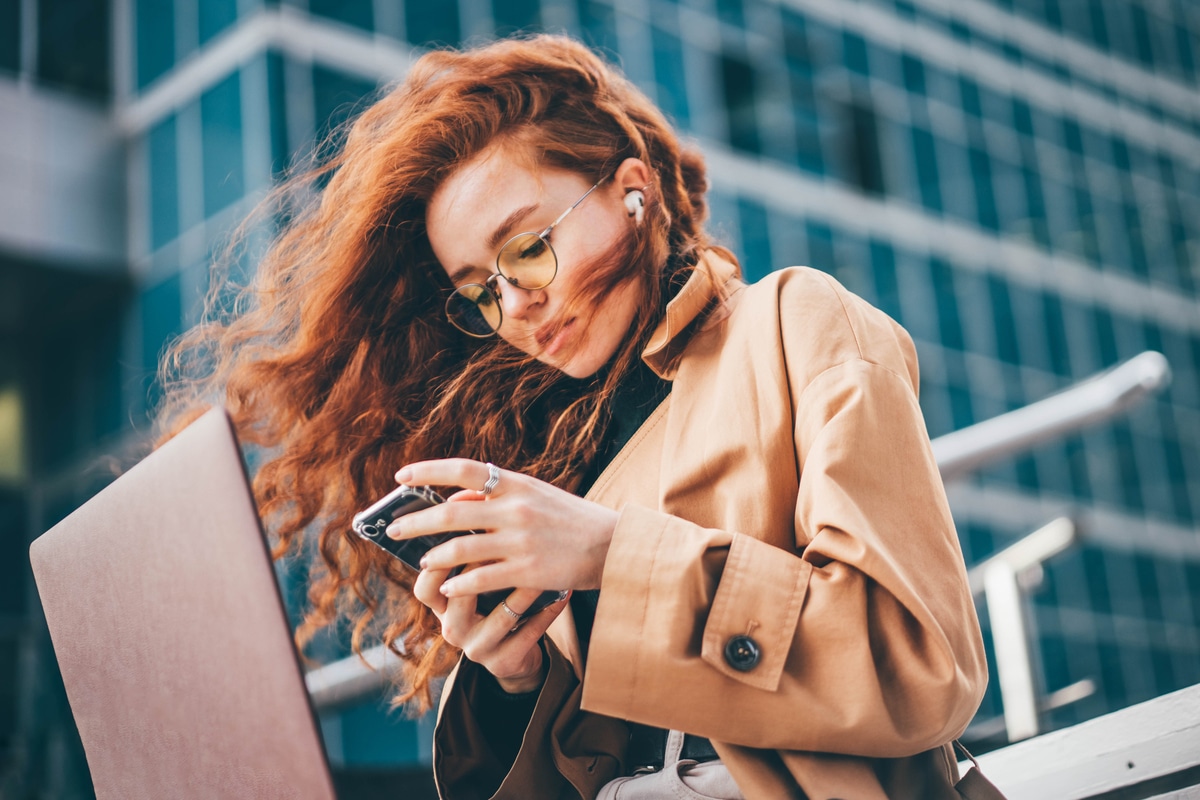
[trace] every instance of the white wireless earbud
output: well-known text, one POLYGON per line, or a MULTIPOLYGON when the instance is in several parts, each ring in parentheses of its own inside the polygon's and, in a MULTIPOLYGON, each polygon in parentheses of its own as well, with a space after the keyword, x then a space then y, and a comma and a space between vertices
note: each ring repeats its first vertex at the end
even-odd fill
POLYGON ((624 203, 629 215, 634 218, 635 224, 641 224, 643 220, 645 211, 645 195, 639 190, 633 190, 624 195, 624 203))

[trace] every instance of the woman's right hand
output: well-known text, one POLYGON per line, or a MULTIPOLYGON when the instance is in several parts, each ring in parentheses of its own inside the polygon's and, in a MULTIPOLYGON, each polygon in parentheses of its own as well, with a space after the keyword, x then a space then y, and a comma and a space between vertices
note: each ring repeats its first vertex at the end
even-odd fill
POLYGON ((468 595, 446 598, 439 589, 450 576, 449 569, 426 569, 419 573, 413 589, 414 596, 431 609, 441 622, 443 639, 461 649, 467 658, 489 670, 503 690, 513 694, 530 692, 540 688, 543 678, 541 638, 551 623, 567 606, 567 599, 559 601, 518 624, 518 619, 543 593, 537 589, 516 589, 486 617, 476 613, 477 595, 468 595))

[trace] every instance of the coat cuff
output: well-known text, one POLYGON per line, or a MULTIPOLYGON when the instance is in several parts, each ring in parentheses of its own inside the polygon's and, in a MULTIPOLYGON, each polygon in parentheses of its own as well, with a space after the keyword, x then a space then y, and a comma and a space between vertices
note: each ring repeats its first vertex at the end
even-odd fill
POLYGON ((705 662, 728 677, 762 690, 773 691, 777 690, 788 659, 812 569, 810 564, 798 558, 781 559, 777 547, 738 533, 733 539, 721 580, 704 628, 701 656, 705 662), (752 668, 739 670, 732 665, 727 651, 743 637, 751 640, 757 648, 752 668))

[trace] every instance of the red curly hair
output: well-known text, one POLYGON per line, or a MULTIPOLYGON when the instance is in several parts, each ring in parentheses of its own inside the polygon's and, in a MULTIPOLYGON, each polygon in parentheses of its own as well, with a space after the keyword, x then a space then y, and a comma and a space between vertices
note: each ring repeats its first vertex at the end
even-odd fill
POLYGON ((421 459, 459 456, 500 463, 572 490, 595 453, 614 389, 637 360, 672 293, 687 279, 700 250, 712 246, 704 231, 706 181, 701 156, 684 147, 658 109, 620 73, 580 44, 562 36, 540 36, 495 42, 472 50, 431 52, 418 60, 407 76, 348 125, 342 146, 328 161, 308 168, 283 183, 256 215, 282 225, 233 308, 221 311, 220 284, 211 295, 206 321, 176 341, 160 370, 165 394, 157 416, 160 444, 215 402, 227 406, 242 442, 264 448, 253 484, 260 511, 276 540, 275 557, 302 550, 302 543, 316 541, 307 614, 296 635, 303 648, 319 629, 346 615, 353 623, 352 648, 380 639, 404 661, 395 702, 423 712, 432 704, 431 681, 451 669, 458 653, 440 638, 437 618, 411 595, 413 572, 348 530, 352 515, 394 487, 392 476, 399 466, 421 459), (498 339, 475 340, 458 333, 445 319, 442 306, 451 285, 433 256, 425 231, 425 209, 436 188, 461 164, 493 143, 517 141, 542 164, 580 174, 593 182, 609 177, 625 158, 638 157, 652 169, 646 218, 613 266, 598 269, 585 291, 591 298, 625 281, 642 282, 641 305, 629 335, 606 370, 589 380, 571 380, 498 339))

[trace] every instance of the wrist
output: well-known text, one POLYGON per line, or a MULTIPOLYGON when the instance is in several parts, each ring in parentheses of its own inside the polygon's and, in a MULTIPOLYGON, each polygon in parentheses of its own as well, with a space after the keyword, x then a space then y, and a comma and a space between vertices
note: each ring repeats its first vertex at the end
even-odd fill
POLYGON ((536 666, 528 672, 519 675, 504 677, 494 676, 499 687, 506 693, 512 695, 530 694, 539 691, 545 679, 547 660, 543 650, 540 646, 534 650, 537 657, 536 666))

